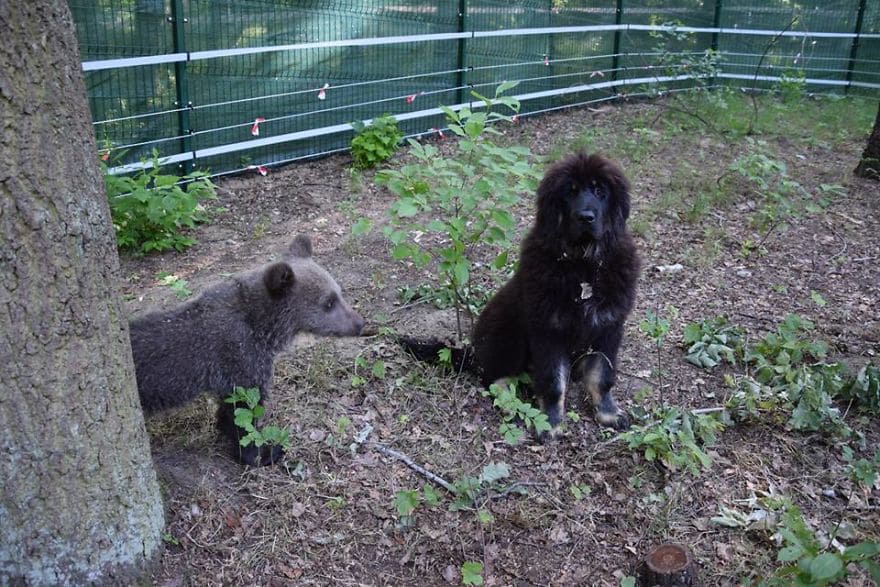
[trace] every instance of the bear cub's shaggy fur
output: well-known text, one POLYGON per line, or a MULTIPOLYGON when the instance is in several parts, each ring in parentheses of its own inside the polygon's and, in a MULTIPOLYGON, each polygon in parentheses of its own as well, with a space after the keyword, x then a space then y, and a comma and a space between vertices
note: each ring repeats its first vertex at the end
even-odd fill
POLYGON ((147 414, 187 404, 203 391, 216 394, 221 402, 218 411, 218 427, 232 443, 235 457, 252 466, 272 464, 280 458, 283 452, 279 446, 241 447, 238 443, 244 432, 234 424, 234 406, 221 401, 237 387, 259 387, 262 402, 268 399, 275 358, 300 331, 332 336, 358 336, 365 323, 343 298, 339 284, 311 258, 311 243, 307 236, 298 236, 290 245, 284 259, 257 269, 239 273, 209 288, 199 296, 174 308, 152 312, 130 320, 130 335, 141 405, 147 414))

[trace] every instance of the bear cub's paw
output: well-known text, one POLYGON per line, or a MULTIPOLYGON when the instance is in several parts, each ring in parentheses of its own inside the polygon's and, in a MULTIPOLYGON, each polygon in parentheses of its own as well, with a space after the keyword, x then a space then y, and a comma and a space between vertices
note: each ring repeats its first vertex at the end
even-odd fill
POLYGON ((278 445, 265 445, 258 447, 254 445, 250 445, 241 449, 239 453, 239 458, 243 464, 253 467, 257 467, 273 465, 279 463, 282 459, 285 453, 283 448, 278 445))

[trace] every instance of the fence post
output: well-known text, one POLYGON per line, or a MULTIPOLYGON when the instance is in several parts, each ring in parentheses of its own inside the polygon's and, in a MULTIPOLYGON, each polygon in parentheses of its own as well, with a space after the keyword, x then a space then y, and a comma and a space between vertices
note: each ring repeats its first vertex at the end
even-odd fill
MULTIPOLYGON (((176 100, 178 109, 178 128, 180 139, 180 153, 192 152, 192 130, 190 122, 190 113, 192 106, 188 94, 187 62, 175 62, 175 76, 176 100)), ((186 52, 185 31, 185 26, 188 22, 188 18, 184 17, 183 0, 172 0, 170 21, 173 29, 173 49, 176 54, 186 52)), ((182 162, 178 168, 185 174, 195 169, 195 159, 188 162, 182 162)))
MULTIPOLYGON (((722 12, 723 10, 723 0, 716 0, 713 21, 713 29, 720 29, 722 12)), ((720 35, 718 31, 712 32, 711 45, 711 50, 716 53, 717 53, 719 45, 720 35)), ((711 82, 711 86, 715 87, 716 81, 715 77, 713 74, 711 82)))
MULTIPOLYGON (((459 71, 457 75, 458 97, 458 103, 462 104, 470 101, 469 93, 466 93, 465 88, 467 81, 466 73, 467 47, 467 40, 463 38, 458 40, 458 46, 457 63, 459 71)), ((458 19, 458 32, 462 33, 466 32, 467 0, 459 0, 458 19)))
MULTIPOLYGON (((621 32, 618 28, 615 32, 613 48, 612 71, 612 81, 617 81, 618 75, 619 60, 621 36, 621 32)), ((617 0, 616 4, 615 23, 618 26, 622 24, 623 8, 623 0, 617 0)), ((615 86, 615 93, 618 93, 615 86)))
POLYGON ((847 68, 845 93, 849 92, 851 82, 859 47, 859 37, 861 33, 866 3, 866 0, 860 0, 855 28, 855 35, 851 47, 850 56, 847 68))

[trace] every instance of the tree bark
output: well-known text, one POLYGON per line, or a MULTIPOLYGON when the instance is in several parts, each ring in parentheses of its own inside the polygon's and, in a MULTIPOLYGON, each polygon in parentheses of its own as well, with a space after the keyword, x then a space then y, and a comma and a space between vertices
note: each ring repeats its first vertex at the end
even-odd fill
POLYGON ((0 485, 0 584, 129 584, 161 549, 163 509, 138 399, 126 317, 116 288, 118 258, 87 105, 73 22, 65 2, 30 0, 26 2, 0 1, 0 237, 0 485))
POLYGON ((878 180, 880 180, 880 104, 878 104, 878 111, 873 128, 866 147, 860 162, 854 172, 857 176, 878 180))

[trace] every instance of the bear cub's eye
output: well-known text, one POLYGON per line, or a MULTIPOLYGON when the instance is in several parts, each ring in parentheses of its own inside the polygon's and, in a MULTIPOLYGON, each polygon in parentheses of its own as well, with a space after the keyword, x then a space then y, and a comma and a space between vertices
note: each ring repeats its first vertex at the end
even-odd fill
POLYGON ((325 301, 323 305, 325 311, 331 311, 335 306, 337 301, 336 296, 332 296, 325 301))

